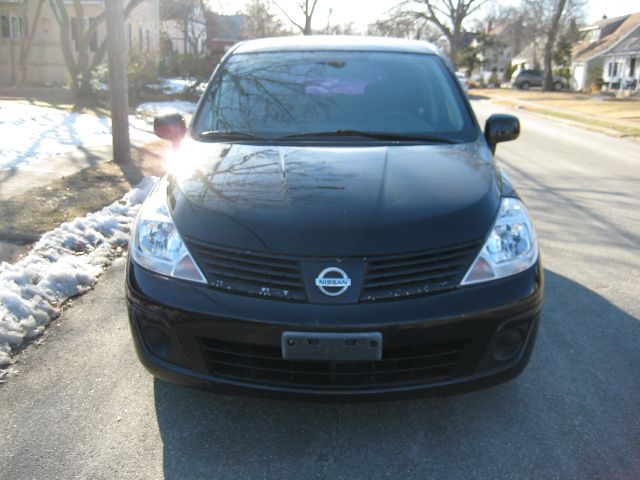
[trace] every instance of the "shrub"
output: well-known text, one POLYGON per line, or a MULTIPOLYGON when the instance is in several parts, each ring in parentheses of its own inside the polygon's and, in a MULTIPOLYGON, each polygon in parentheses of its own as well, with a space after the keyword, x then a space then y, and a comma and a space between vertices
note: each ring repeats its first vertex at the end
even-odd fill
POLYGON ((129 57, 128 69, 127 70, 129 95, 129 100, 131 104, 137 103, 141 92, 147 85, 156 81, 158 76, 158 68, 157 63, 153 55, 146 53, 134 53, 132 52, 129 57))
POLYGON ((586 84, 589 91, 593 92, 600 91, 604 84, 603 75, 603 67, 593 67, 588 70, 587 78, 587 82, 586 84))
POLYGON ((489 87, 498 87, 501 85, 500 84, 496 67, 495 69, 494 67, 490 76, 488 80, 489 87))
POLYGON ((553 70, 553 75, 555 76, 559 76, 565 78, 567 81, 571 79, 571 71, 569 67, 561 67, 553 70))
POLYGON ((200 56, 193 54, 180 55, 180 76, 191 77, 201 81, 205 81, 209 79, 215 67, 222 57, 219 55, 212 55, 200 56))

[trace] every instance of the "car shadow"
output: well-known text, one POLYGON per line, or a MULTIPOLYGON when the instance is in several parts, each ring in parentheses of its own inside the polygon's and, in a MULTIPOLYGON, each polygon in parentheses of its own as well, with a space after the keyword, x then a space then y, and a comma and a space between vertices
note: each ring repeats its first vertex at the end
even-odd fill
POLYGON ((469 90, 468 95, 469 100, 486 100, 491 98, 487 96, 479 94, 474 94, 473 91, 470 91, 469 90))
POLYGON ((529 368, 516 380, 492 388, 452 397, 368 403, 303 403, 216 394, 174 386, 158 380, 154 384, 157 419, 163 443, 163 466, 166 479, 209 478, 601 478, 631 478, 640 471, 639 428, 640 368, 640 322, 597 293, 561 275, 546 270, 545 304, 538 340, 529 368))

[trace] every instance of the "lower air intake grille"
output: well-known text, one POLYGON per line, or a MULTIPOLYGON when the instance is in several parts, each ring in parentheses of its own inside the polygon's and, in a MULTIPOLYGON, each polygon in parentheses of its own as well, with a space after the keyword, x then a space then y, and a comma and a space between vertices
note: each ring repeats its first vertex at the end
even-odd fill
POLYGON ((384 349, 382 361, 349 363, 335 362, 310 362, 283 360, 280 347, 249 345, 202 338, 200 340, 204 350, 211 374, 216 376, 250 383, 297 387, 342 389, 355 388, 372 388, 384 386, 396 386, 428 383, 453 377, 456 366, 462 361, 469 342, 464 340, 435 344, 427 344, 409 347, 384 349))

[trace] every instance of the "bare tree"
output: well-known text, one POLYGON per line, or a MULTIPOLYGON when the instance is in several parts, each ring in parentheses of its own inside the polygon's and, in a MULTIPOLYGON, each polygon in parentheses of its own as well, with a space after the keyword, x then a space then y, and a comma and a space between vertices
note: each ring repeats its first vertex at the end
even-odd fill
POLYGON ((186 53, 190 51, 198 55, 204 53, 206 45, 206 14, 209 10, 205 0, 162 0, 160 3, 160 15, 163 20, 171 20, 176 22, 183 37, 183 51, 186 53))
POLYGON ((242 35, 248 38, 260 38, 283 35, 287 33, 282 23, 278 17, 270 11, 270 5, 264 0, 252 0, 247 5, 245 13, 246 18, 245 30, 242 35))
POLYGON ((536 51, 538 38, 542 43, 542 52, 544 72, 543 90, 553 90, 553 60, 557 53, 556 49, 559 37, 565 34, 570 34, 570 30, 584 17, 584 8, 587 0, 524 0, 521 5, 522 15, 528 26, 529 33, 533 35, 534 52, 536 51))
POLYGON ((430 23, 425 18, 416 18, 406 12, 398 10, 391 13, 387 18, 383 18, 368 26, 368 34, 373 35, 403 38, 418 40, 426 40, 435 42, 441 34, 439 30, 430 23))
POLYGON ((545 71, 542 88, 545 91, 553 90, 552 54, 555 42, 557 38, 560 25, 560 20, 567 3, 567 0, 557 0, 546 36, 544 50, 544 71, 545 71))
POLYGON ((275 0, 273 0, 273 4, 280 9, 290 22, 296 27, 305 35, 311 35, 312 31, 311 24, 313 15, 314 15, 318 0, 301 0, 296 3, 301 12, 304 14, 305 18, 304 24, 299 23, 294 20, 275 0))
POLYGON ((105 5, 107 27, 110 33, 108 40, 109 62, 109 81, 111 96, 112 140, 114 160, 118 163, 129 163, 131 150, 130 144, 128 114, 127 63, 125 49, 124 26, 124 15, 123 0, 109 0, 105 5))
MULTIPOLYGON (((71 26, 71 20, 68 13, 65 0, 49 0, 54 17, 59 27, 61 44, 63 55, 71 81, 72 91, 76 97, 88 96, 91 92, 91 82, 95 68, 102 63, 107 52, 107 43, 106 38, 98 45, 92 59, 90 53, 92 40, 97 33, 99 27, 105 22, 106 16, 104 11, 89 22, 85 22, 84 8, 81 0, 73 0, 73 12, 75 16, 76 32, 75 38, 77 54, 74 54, 74 49, 72 45, 71 26)), ((124 11, 124 19, 128 18, 131 13, 143 0, 129 0, 124 11)))
POLYGON ((442 33, 446 37, 450 47, 450 56, 455 63, 458 52, 463 45, 463 23, 468 18, 487 2, 487 0, 407 0, 401 4, 400 8, 404 9, 409 14, 418 19, 423 19, 427 22, 436 26, 442 33))

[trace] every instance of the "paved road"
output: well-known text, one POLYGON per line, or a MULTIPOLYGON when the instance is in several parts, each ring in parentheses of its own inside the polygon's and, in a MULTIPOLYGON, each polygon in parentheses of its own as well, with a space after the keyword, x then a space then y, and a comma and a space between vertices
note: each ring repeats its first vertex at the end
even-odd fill
MULTIPOLYGON (((546 303, 537 347, 528 370, 514 382, 457 397, 368 404, 305 404, 249 398, 225 397, 168 385, 152 379, 136 362, 130 341, 122 299, 123 261, 115 262, 94 291, 78 300, 50 330, 43 345, 26 350, 17 365, 21 372, 0 388, 0 478, 92 478, 323 478, 338 479, 377 478, 640 479, 640 212, 640 145, 524 115, 522 139, 499 147, 499 160, 528 202, 537 222, 546 270, 546 303)), ((492 109, 489 103, 478 102, 475 106, 482 117, 492 109)))

